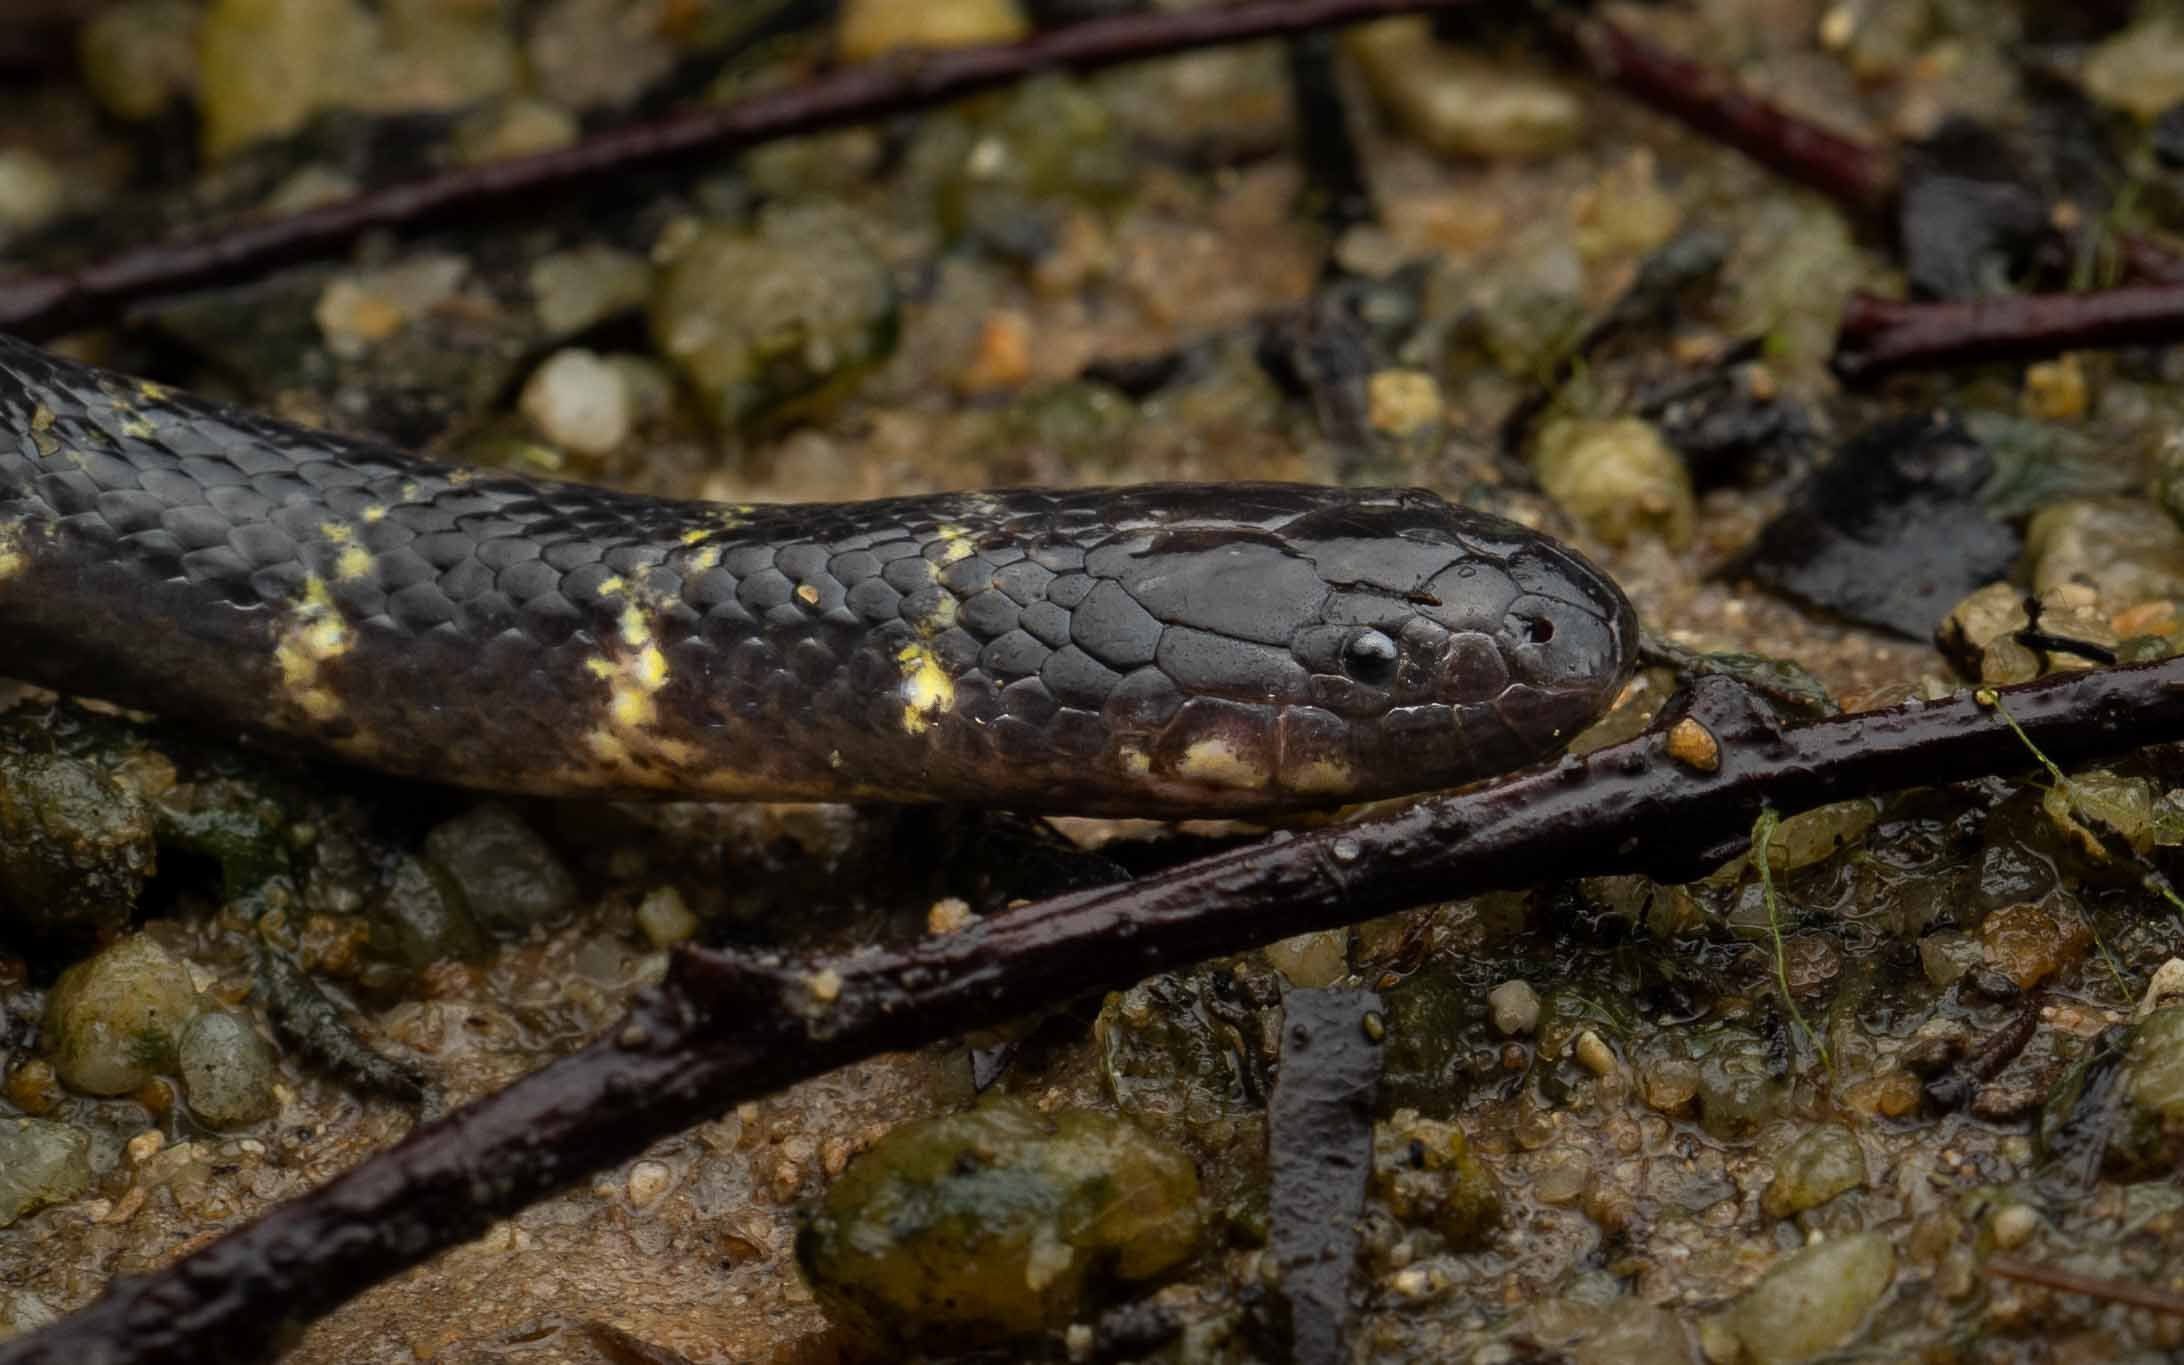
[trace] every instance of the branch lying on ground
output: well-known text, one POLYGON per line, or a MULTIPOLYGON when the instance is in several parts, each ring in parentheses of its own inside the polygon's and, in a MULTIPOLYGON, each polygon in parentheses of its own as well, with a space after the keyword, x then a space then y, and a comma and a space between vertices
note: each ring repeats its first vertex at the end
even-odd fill
MULTIPOLYGON (((1848 212, 1894 235, 1900 185, 1899 165, 1890 153, 1822 127, 1742 90, 1718 72, 1661 49, 1608 22, 1590 17, 1561 17, 1554 30, 1594 76, 1643 105, 1741 153, 1784 178, 1825 195, 1848 212)), ((2098 233, 2129 278, 2150 283, 2184 283, 2184 259, 2156 240, 2096 223, 2065 228, 2076 216, 2060 216, 2046 255, 2059 265, 2074 259, 2087 234, 2098 233)))
POLYGON ((1250 0, 1233 6, 1121 14, 1060 28, 1013 44, 970 47, 844 68, 801 84, 716 108, 699 108, 609 131, 557 150, 452 170, 283 216, 235 223, 208 235, 131 249, 79 268, 0 279, 0 328, 34 340, 116 318, 131 304, 199 288, 238 282, 279 266, 337 253, 371 230, 409 230, 456 221, 471 224, 513 213, 534 214, 542 196, 565 195, 703 161, 765 140, 853 124, 975 93, 1049 70, 1087 71, 1137 60, 1416 11, 1462 8, 1479 0, 1250 0))
POLYGON ((1864 382, 1895 370, 2001 360, 2037 359, 2071 349, 2170 344, 2184 339, 2184 285, 2150 284, 2071 294, 2013 295, 1974 300, 1908 302, 1855 293, 1845 303, 1833 366, 1845 381, 1864 382))
POLYGON ((1987 1272, 2000 1278, 2038 1285, 2051 1290, 2085 1295, 2097 1299, 2174 1315, 2184 1315, 2184 1296, 2157 1286, 2091 1275, 1995 1254, 1986 1263, 1987 1272))
POLYGON ((1596 77, 1639 102, 1743 154, 1784 178, 1822 193, 1853 214, 1880 222, 1894 211, 1899 187, 1897 163, 1886 153, 1795 116, 1765 100, 1741 91, 1727 78, 1702 65, 1664 51, 1603 20, 1574 17, 1558 20, 1556 28, 1596 77))
MULTIPOLYGON (((2034 760, 2000 717, 1966 697, 1784 727, 1736 682, 1700 679, 1680 714, 1718 742, 1719 766, 1707 772, 1668 758, 1662 729, 1603 750, 1355 823, 1278 836, 1134 883, 1062 896, 990 917, 961 932, 812 965, 687 949, 619 1026, 581 1051, 411 1135, 391 1150, 151 1276, 117 1281, 100 1300, 63 1322, 0 1348, 0 1365, 188 1365, 265 1360, 303 1323, 547 1195, 733 1105, 880 1052, 910 1048, 1218 955, 1440 899, 1579 875, 1634 871, 1687 880, 1736 852, 1762 805, 1790 812, 1835 799, 2027 769, 2034 760)), ((2032 742, 2062 762, 2184 739, 2184 659, 2059 676, 2007 691, 2008 710, 2032 742)))

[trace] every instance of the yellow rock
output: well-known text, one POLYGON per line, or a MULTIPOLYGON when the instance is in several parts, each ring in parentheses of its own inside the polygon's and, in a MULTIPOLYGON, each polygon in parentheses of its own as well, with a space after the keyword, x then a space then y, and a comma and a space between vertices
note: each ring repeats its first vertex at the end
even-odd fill
POLYGON ((836 23, 836 52, 844 62, 863 62, 898 50, 949 48, 1016 41, 1031 32, 1028 21, 1014 0, 926 0, 922 3, 905 3, 901 0, 849 0, 843 6, 836 23))

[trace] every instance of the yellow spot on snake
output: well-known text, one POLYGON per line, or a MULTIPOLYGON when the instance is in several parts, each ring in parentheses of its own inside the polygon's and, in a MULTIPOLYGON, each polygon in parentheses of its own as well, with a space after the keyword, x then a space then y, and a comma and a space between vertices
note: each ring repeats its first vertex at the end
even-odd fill
POLYGON ((1269 777, 1266 768, 1237 749, 1228 739, 1219 736, 1196 741, 1186 748, 1175 768, 1179 776, 1210 785, 1239 789, 1251 789, 1263 786, 1269 777))
POLYGON ((695 545, 705 540, 715 532, 709 528, 693 528, 682 533, 680 540, 685 545, 695 545))
POLYGON ((926 733, 937 716, 952 707, 955 699, 953 681, 930 650, 920 642, 903 646, 896 657, 903 670, 902 692, 905 702, 903 726, 912 735, 926 733))
POLYGON ((320 721, 332 720, 342 714, 342 702, 322 677, 324 665, 346 653, 352 642, 351 629, 339 614, 323 580, 314 575, 306 578, 302 598, 296 603, 291 623, 276 643, 274 657, 291 700, 310 718, 320 721))
POLYGON ((359 546, 351 545, 344 548, 337 558, 335 567, 336 577, 344 581, 359 579, 369 574, 374 566, 374 558, 370 552, 359 546))
POLYGON ((121 424, 122 433, 134 439, 148 441, 154 439, 157 433, 152 424, 140 416, 132 416, 121 424))
POLYGON ((631 762, 627 747, 610 730, 598 729, 588 733, 586 737, 587 746, 601 762, 612 765, 625 765, 631 762))
POLYGON ((20 528, 11 527, 0 527, 0 582, 22 571, 26 564, 20 528))
POLYGON ((384 519, 388 510, 383 504, 372 503, 366 505, 361 511, 361 517, 363 521, 369 524, 378 522, 384 519))
POLYGON ((57 420, 57 414, 50 408, 41 404, 34 409, 29 428, 34 432, 44 432, 50 429, 57 420))
POLYGON ((648 647, 652 639, 651 628, 642 611, 635 604, 625 608, 620 617, 619 628, 623 642, 633 648, 648 647))
POLYGON ((157 402, 165 401, 172 396, 172 391, 165 386, 153 381, 140 379, 137 383, 137 391, 146 401, 157 402))
POLYGON ((1152 770, 1151 756, 1141 749, 1126 747, 1120 750, 1118 755, 1122 769, 1129 774, 1140 777, 1149 775, 1152 770))
POLYGON ((952 564, 969 557, 974 551, 970 541, 971 532, 966 528, 958 525, 944 525, 938 528, 938 537, 943 546, 939 561, 943 564, 952 564))
POLYGON ((721 549, 716 545, 708 545, 695 552, 687 562, 686 573, 705 573, 717 567, 721 558, 721 549))
POLYGON ((953 596, 944 595, 929 614, 917 623, 917 628, 929 637, 951 628, 956 622, 959 604, 953 596))
POLYGON ((821 599, 821 594, 816 586, 809 584, 802 584, 796 590, 796 596, 807 605, 816 607, 821 599))
POLYGON ((1352 791, 1355 785, 1355 774, 1348 764, 1330 760, 1315 760, 1298 765, 1286 778, 1288 788, 1300 793, 1336 795, 1352 791))

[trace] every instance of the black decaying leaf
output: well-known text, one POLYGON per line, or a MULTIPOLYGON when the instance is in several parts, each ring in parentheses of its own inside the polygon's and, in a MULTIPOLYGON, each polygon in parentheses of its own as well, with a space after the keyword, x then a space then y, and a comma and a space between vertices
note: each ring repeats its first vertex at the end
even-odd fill
POLYGON ((1776 590, 1854 621, 1924 640, 1955 604, 1977 587, 2006 576, 2020 552, 2021 536, 1981 507, 1977 495, 1994 470, 1993 458, 1952 416, 1932 415, 1892 420, 1861 433, 1802 485, 1787 507, 1734 568, 1776 590))
POLYGON ((1926 297, 1950 299, 1977 297, 2003 292, 2022 275, 2050 231, 2048 197, 2019 178, 2019 170, 1999 137, 1967 119, 1950 119, 1910 158, 1899 204, 1899 232, 1912 291, 1926 297))

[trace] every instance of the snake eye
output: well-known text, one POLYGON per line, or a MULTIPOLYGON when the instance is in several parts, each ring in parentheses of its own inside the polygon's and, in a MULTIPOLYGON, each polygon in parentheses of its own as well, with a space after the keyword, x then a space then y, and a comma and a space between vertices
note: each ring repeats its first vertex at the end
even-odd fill
POLYGON ((1377 630, 1365 629, 1350 637, 1343 646, 1342 665, 1347 676, 1360 683, 1376 687, 1385 686, 1393 680, 1399 658, 1398 646, 1390 637, 1377 630))

